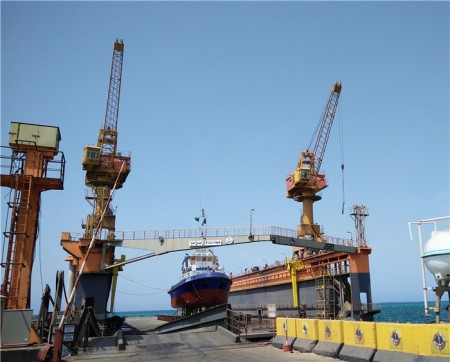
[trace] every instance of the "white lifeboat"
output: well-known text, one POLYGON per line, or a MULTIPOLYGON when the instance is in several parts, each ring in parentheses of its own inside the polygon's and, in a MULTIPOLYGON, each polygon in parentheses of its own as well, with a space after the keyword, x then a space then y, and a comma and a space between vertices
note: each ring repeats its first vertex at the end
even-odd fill
POLYGON ((433 231, 430 238, 424 246, 423 258, 426 268, 432 273, 436 280, 437 284, 442 286, 447 285, 450 281, 450 230, 443 230, 441 231, 433 231))

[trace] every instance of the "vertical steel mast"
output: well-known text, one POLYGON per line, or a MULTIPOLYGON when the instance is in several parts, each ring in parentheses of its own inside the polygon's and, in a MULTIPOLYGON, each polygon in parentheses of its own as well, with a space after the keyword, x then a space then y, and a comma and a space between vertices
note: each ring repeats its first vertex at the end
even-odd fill
POLYGON ((4 269, 4 279, 1 288, 1 294, 6 297, 6 309, 28 309, 30 305, 31 278, 36 241, 39 231, 39 217, 41 192, 48 190, 63 190, 65 162, 63 153, 58 151, 61 138, 58 127, 12 122, 9 134, 9 143, 12 153, 10 157, 2 155, 2 159, 10 159, 10 173, 1 175, 1 187, 8 187, 12 190, 7 213, 10 217, 9 231, 4 232, 5 240, 8 244, 6 256, 6 260, 1 262, 4 269))

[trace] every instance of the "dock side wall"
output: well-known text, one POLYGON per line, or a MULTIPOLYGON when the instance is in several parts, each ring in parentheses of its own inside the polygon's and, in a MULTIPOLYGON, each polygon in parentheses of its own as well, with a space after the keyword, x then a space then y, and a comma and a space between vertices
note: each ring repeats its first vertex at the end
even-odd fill
MULTIPOLYGON (((247 289, 243 291, 229 292, 228 303, 236 308, 247 307, 264 307, 268 304, 275 304, 280 307, 293 307, 292 288, 292 283, 278 285, 251 289, 247 289)), ((305 304, 308 306, 312 306, 316 304, 315 287, 314 281, 305 281, 301 282, 298 282, 299 300, 299 304, 305 304)))

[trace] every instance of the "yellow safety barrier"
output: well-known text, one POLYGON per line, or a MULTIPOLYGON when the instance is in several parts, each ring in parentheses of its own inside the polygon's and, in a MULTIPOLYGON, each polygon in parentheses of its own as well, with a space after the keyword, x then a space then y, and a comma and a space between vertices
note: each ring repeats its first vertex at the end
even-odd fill
POLYGON ((368 360, 381 361, 395 360, 397 353, 401 353, 407 358, 417 356, 450 358, 450 324, 410 324, 352 321, 305 319, 287 318, 277 318, 276 323, 277 336, 273 341, 274 346, 281 348, 286 344, 286 335, 289 345, 302 352, 311 351, 317 354, 337 357, 341 353, 343 357, 350 356, 367 356, 368 360))
POLYGON ((276 319, 277 335, 279 335, 286 336, 286 332, 285 328, 287 328, 287 333, 288 337, 296 337, 296 319, 294 318, 284 318, 280 317, 276 319))
POLYGON ((344 321, 343 324, 344 340, 344 344, 339 353, 339 358, 345 360, 361 360, 372 361, 377 349, 376 326, 375 322, 351 321, 344 321))
POLYGON ((343 321, 339 320, 318 320, 318 341, 313 350, 313 352, 320 355, 332 357, 337 358, 341 349, 343 346, 343 321))
POLYGON ((343 331, 343 321, 339 320, 318 320, 319 334, 319 340, 324 341, 341 344, 344 342, 343 331))
POLYGON ((276 319, 276 329, 277 333, 276 337, 272 341, 272 346, 279 348, 285 348, 282 346, 289 345, 291 348, 296 339, 296 318, 286 318, 280 317, 276 319))
POLYGON ((294 343, 293 348, 301 352, 311 352, 315 346, 318 340, 319 336, 318 320, 314 319, 296 319, 296 332, 297 338, 294 343))
POLYGON ((415 345, 415 330, 416 324, 384 323, 377 323, 376 328, 376 334, 378 349, 388 351, 408 353, 416 355, 418 352, 415 345))
POLYGON ((368 348, 377 349, 376 325, 374 322, 344 321, 343 323, 344 341, 344 345, 349 346, 366 347, 368 348))
POLYGON ((417 349, 419 355, 430 356, 443 356, 450 357, 450 343, 449 339, 450 333, 450 324, 427 324, 425 325, 415 325, 414 331, 415 333, 415 342, 417 349))
POLYGON ((319 335, 318 320, 316 319, 296 319, 296 334, 297 338, 303 338, 313 340, 317 340, 319 339, 319 335))
POLYGON ((436 357, 450 358, 450 343, 449 339, 450 333, 450 324, 412 324, 390 323, 376 323, 377 333, 378 351, 374 359, 389 358, 389 352, 391 359, 396 357, 391 353, 399 352, 413 356, 436 357))

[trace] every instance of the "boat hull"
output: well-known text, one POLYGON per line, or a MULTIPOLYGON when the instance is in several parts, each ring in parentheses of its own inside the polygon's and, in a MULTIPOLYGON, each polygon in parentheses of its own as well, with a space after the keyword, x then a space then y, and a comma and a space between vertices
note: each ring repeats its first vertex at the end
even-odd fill
POLYGON ((173 286, 171 288, 168 292, 171 298, 171 305, 173 308, 196 307, 208 307, 227 303, 229 291, 232 283, 226 274, 217 272, 211 272, 196 275, 186 278, 173 286))

